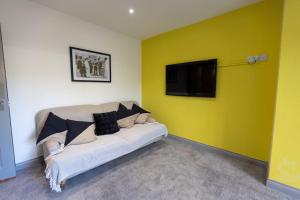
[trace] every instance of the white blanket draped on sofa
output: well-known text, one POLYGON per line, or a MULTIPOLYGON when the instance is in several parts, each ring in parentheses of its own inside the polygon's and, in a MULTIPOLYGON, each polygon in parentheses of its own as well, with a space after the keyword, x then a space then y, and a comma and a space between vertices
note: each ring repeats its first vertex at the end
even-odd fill
POLYGON ((62 181, 94 168, 105 163, 121 156, 127 154, 148 144, 157 141, 163 137, 167 137, 167 130, 165 126, 159 123, 147 123, 145 124, 138 124, 129 129, 122 129, 115 134, 109 135, 98 136, 96 141, 85 144, 67 146, 62 153, 53 156, 46 160, 46 176, 49 180, 51 189, 59 192, 61 191, 60 184, 62 181))

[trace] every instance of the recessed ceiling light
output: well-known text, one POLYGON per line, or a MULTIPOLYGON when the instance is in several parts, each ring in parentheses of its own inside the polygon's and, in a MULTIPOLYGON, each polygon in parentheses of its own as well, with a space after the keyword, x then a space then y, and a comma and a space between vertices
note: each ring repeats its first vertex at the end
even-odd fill
POLYGON ((132 9, 129 9, 129 13, 132 14, 135 12, 134 9, 130 8, 132 9))

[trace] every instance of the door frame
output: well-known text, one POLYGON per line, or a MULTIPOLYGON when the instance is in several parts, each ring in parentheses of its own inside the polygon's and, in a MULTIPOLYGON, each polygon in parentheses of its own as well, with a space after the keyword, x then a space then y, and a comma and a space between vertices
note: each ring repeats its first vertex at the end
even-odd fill
POLYGON ((14 172, 13 176, 6 178, 2 180, 0 180, 0 183, 11 179, 16 177, 16 168, 15 153, 13 137, 12 132, 11 114, 10 109, 10 104, 8 92, 7 80, 6 71, 5 61, 4 50, 3 39, 2 30, 2 26, 0 22, 0 45, 1 43, 0 47, 2 51, 2 55, 0 55, 2 57, 3 63, 4 82, 4 89, 6 90, 4 99, 8 102, 6 102, 7 105, 9 121, 10 131, 10 141, 12 148, 13 159, 14 165, 14 172))

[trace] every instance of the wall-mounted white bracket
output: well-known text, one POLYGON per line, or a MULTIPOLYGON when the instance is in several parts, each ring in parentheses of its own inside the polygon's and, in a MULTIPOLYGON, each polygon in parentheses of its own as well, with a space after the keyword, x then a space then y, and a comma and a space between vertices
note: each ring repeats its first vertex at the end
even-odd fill
POLYGON ((269 57, 265 54, 261 54, 261 55, 248 56, 247 60, 249 64, 254 64, 258 62, 266 61, 268 58, 269 57))

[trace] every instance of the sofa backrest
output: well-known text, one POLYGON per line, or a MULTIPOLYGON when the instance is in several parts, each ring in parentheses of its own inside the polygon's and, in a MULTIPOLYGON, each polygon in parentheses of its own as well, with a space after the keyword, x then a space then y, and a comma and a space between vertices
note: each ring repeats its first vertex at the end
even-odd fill
MULTIPOLYGON (((47 118, 49 113, 51 112, 60 117, 64 119, 68 119, 82 121, 88 121, 92 122, 93 120, 93 113, 103 113, 107 112, 116 111, 117 110, 120 103, 121 102, 112 102, 110 103, 106 103, 98 105, 79 105, 75 106, 59 107, 46 109, 41 111, 37 113, 36 118, 36 134, 39 135, 41 130, 42 129, 47 118)), ((137 102, 133 101, 122 101, 121 103, 129 109, 131 109, 131 108, 134 103, 137 104, 137 102)))

